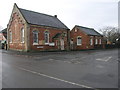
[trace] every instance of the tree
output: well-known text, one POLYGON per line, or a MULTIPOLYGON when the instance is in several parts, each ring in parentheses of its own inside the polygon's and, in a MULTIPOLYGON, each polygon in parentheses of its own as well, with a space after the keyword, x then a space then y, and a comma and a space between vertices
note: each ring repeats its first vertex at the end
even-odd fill
POLYGON ((105 40, 108 42, 106 43, 112 44, 116 43, 118 39, 119 37, 120 39, 120 33, 118 28, 117 27, 113 27, 110 26, 106 27, 105 27, 99 30, 103 35, 105 40))

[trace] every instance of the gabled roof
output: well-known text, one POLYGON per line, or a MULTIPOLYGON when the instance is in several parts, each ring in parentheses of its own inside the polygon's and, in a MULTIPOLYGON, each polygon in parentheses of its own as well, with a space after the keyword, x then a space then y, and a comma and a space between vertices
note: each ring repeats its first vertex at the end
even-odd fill
POLYGON ((38 25, 52 27, 61 29, 65 29, 69 30, 69 28, 60 21, 57 17, 53 16, 40 13, 32 11, 19 8, 19 9, 23 16, 29 24, 38 25))
POLYGON ((76 25, 75 27, 79 28, 81 30, 88 35, 97 36, 102 36, 102 35, 92 28, 85 27, 76 25))

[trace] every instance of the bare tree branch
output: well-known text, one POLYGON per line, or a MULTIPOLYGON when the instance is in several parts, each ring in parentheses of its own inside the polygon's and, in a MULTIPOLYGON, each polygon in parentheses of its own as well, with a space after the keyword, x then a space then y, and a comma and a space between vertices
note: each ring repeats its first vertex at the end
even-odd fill
POLYGON ((116 41, 116 39, 118 39, 120 34, 117 27, 113 27, 109 26, 107 27, 105 27, 99 30, 101 32, 102 32, 103 35, 106 40, 112 43, 115 43, 116 41))

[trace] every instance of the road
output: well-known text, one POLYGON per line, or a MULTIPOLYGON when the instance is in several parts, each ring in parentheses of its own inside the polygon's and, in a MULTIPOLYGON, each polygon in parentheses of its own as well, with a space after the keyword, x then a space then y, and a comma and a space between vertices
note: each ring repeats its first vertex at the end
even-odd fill
POLYGON ((2 89, 2 53, 0 53, 0 89, 2 89))
POLYGON ((118 50, 116 49, 112 49, 108 50, 96 50, 80 51, 60 52, 49 52, 29 53, 22 53, 10 51, 0 51, 2 54, 2 87, 5 88, 117 88, 118 86, 118 50))

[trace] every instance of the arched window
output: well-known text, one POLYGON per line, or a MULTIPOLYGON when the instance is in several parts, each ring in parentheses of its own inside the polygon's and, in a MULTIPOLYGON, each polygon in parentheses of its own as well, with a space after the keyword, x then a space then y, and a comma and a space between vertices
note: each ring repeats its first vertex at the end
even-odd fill
POLYGON ((9 38, 11 44, 12 42, 12 32, 10 30, 9 34, 9 38))
POLYGON ((101 45, 102 41, 101 42, 101 37, 99 40, 99 44, 101 45))
POLYGON ((45 31, 44 36, 45 40, 45 44, 49 44, 49 31, 45 31))
POLYGON ((79 35, 77 38, 77 45, 82 45, 82 39, 79 35))
POLYGON ((24 36, 25 38, 24 32, 24 28, 22 28, 21 31, 21 43, 24 43, 24 36))
POLYGON ((39 31, 35 30, 33 32, 33 44, 38 44, 38 32, 39 31))
POLYGON ((91 36, 90 41, 90 45, 93 45, 93 38, 91 36))
POLYGON ((96 37, 95 42, 96 46, 98 43, 98 39, 96 37))

